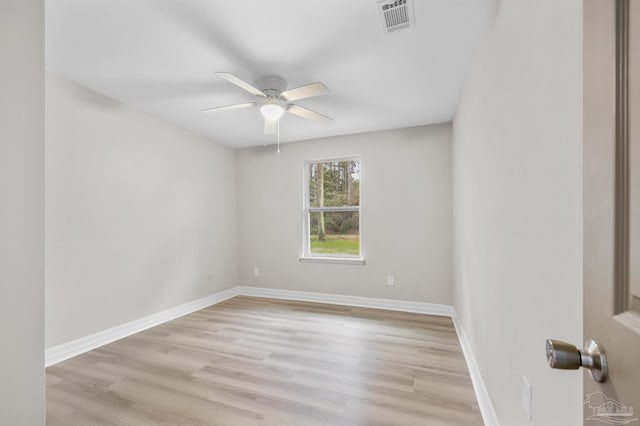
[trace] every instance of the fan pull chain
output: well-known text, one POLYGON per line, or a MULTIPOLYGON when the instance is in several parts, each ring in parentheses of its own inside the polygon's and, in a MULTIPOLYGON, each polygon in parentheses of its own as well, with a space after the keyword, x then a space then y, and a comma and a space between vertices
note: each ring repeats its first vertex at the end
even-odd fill
POLYGON ((280 152, 280 131, 279 120, 277 120, 277 126, 276 124, 277 130, 277 154, 281 153, 280 152))

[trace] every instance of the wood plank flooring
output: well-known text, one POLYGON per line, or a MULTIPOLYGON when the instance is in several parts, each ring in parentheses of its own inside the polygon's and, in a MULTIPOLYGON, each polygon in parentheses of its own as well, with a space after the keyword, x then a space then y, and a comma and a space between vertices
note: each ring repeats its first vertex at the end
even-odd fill
POLYGON ((70 426, 111 425, 260 425, 267 426, 310 425, 483 425, 465 361, 450 318, 370 309, 246 297, 237 297, 134 335, 50 367, 46 369, 47 424, 70 426))

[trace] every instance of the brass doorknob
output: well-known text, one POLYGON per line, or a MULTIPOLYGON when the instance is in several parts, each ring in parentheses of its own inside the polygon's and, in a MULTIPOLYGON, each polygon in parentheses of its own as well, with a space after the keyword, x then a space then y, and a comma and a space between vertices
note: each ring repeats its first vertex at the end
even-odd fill
POLYGON ((603 382, 606 380, 608 371, 606 357, 602 348, 596 341, 589 339, 582 350, 578 350, 575 346, 565 342, 551 339, 547 339, 546 344, 546 350, 547 360, 551 368, 558 369, 578 369, 582 367, 589 369, 591 377, 598 382, 603 382))

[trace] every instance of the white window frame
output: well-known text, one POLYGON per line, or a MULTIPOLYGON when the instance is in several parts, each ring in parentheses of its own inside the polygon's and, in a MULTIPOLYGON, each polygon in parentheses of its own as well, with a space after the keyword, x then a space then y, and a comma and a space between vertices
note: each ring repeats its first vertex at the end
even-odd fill
POLYGON ((301 262, 364 265, 365 261, 363 257, 362 244, 362 163, 360 155, 352 155, 354 156, 309 160, 304 161, 303 186, 303 240, 302 242, 303 252, 299 259, 301 262), (309 169, 311 164, 329 162, 354 161, 355 159, 360 163, 359 206, 341 207, 310 207, 309 181, 310 177, 309 169), (341 211, 357 211, 359 218, 359 229, 358 233, 359 241, 359 255, 337 254, 317 254, 311 253, 310 246, 310 217, 312 212, 338 212, 341 211))

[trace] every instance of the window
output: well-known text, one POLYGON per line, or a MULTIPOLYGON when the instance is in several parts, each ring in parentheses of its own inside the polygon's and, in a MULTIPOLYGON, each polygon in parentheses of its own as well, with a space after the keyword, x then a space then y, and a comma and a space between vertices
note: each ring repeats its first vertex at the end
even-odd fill
POLYGON ((356 158, 341 159, 306 162, 305 203, 304 254, 301 260, 318 259, 336 259, 355 260, 361 264, 360 232, 360 160, 356 158))

